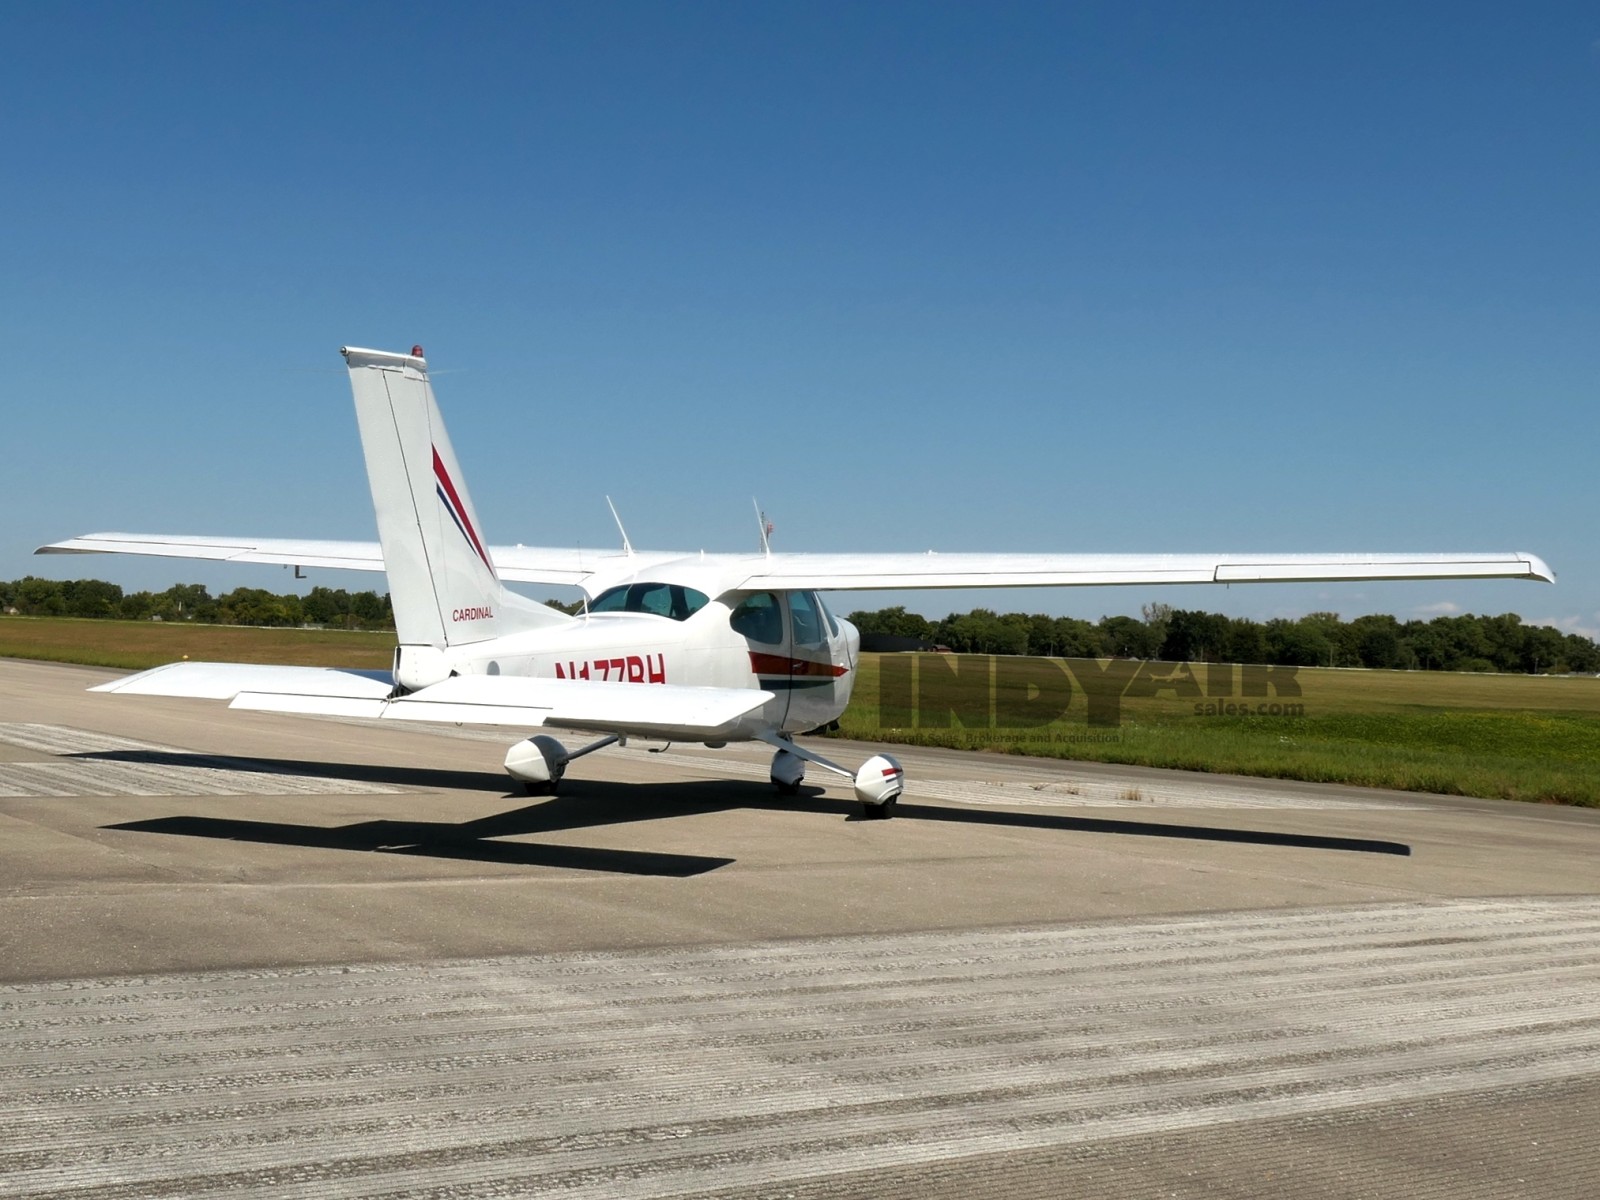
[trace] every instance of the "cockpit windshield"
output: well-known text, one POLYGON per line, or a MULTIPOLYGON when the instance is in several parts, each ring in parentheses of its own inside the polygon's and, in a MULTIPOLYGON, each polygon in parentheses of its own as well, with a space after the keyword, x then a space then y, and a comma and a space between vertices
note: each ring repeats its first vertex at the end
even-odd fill
POLYGON ((606 590, 589 603, 588 611, 592 613, 614 612, 643 613, 665 617, 680 621, 685 620, 708 603, 708 597, 700 591, 680 585, 645 582, 620 585, 606 590))

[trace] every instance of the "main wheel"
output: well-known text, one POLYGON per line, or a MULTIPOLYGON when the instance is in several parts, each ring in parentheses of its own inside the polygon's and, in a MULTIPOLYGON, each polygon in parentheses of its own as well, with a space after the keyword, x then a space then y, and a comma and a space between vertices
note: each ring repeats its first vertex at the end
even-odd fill
POLYGON ((542 796, 553 796, 557 794, 558 781, 552 780, 541 782, 524 781, 523 786, 527 795, 535 797, 542 796))
POLYGON ((869 820, 885 820, 893 817, 897 798, 891 798, 881 804, 871 804, 863 803, 863 818, 869 820))
POLYGON ((789 750, 780 748, 773 758, 769 778, 781 797, 797 797, 800 793, 800 788, 804 778, 805 761, 789 750))

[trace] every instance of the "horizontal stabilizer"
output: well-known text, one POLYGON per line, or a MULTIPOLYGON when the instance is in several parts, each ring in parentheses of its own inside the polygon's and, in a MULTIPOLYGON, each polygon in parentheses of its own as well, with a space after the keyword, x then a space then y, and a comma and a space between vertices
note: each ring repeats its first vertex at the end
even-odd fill
POLYGON ((727 733, 738 720, 774 698, 770 692, 753 689, 541 679, 523 677, 471 675, 455 677, 392 702, 383 715, 388 719, 435 721, 514 726, 557 725, 567 728, 644 736, 704 739, 727 733))
POLYGON ((392 676, 388 670, 361 670, 298 666, 196 662, 180 662, 162 666, 94 687, 91 691, 137 695, 230 700, 242 692, 277 692, 319 697, 336 697, 381 701, 392 691, 392 676))
POLYGON ((741 718, 773 699, 773 693, 754 689, 542 679, 505 676, 460 675, 393 700, 390 673, 296 666, 186 662, 155 668, 90 689, 123 694, 229 700, 234 708, 292 714, 535 728, 549 723, 567 728, 649 737, 708 740, 727 735, 741 718))

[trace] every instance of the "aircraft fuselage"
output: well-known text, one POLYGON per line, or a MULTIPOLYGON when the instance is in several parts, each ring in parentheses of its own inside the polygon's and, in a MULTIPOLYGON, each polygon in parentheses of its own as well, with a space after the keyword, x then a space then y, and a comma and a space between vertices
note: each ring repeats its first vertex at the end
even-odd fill
POLYGON ((577 617, 569 624, 452 646, 444 651, 434 674, 504 675, 554 679, 756 689, 772 692, 775 698, 747 716, 729 740, 754 737, 765 731, 804 732, 837 720, 849 702, 859 655, 859 634, 850 623, 830 614, 812 592, 725 593, 681 619, 644 612, 596 612, 577 617))

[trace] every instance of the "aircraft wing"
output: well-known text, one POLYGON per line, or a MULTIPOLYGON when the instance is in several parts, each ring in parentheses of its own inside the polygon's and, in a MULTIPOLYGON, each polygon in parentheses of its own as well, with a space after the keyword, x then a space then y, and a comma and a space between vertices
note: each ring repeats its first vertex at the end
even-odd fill
MULTIPOLYGON (((505 581, 583 586, 592 593, 613 581, 647 577, 653 569, 671 564, 703 572, 725 589, 873 590, 1441 579, 1514 578, 1554 582, 1554 574, 1538 556, 1524 552, 1287 554, 1180 554, 782 553, 759 555, 602 551, 517 545, 488 548, 497 572, 505 581)), ((384 570, 379 543, 110 533, 96 533, 39 547, 38 554, 113 553, 371 571, 384 570)))
POLYGON ((765 559, 749 558, 751 569, 736 586, 742 589, 888 590, 905 589, 1093 586, 1105 585, 1389 580, 1398 579, 1514 578, 1554 582, 1554 575, 1539 557, 1526 553, 1411 554, 1393 553, 1349 554, 946 554, 930 552, 925 554, 775 554, 765 559))
POLYGON ((266 539, 104 532, 80 536, 36 548, 35 554, 77 554, 108 553, 249 563, 380 571, 384 569, 379 543, 281 539, 266 539))
POLYGON ((738 719, 773 699, 773 693, 752 689, 541 679, 507 676, 459 676, 392 700, 390 672, 247 664, 184 662, 158 667, 90 690, 123 694, 229 699, 233 708, 284 713, 536 728, 544 725, 654 738, 711 739, 729 732, 738 719))
MULTIPOLYGON (((82 554, 105 553, 360 571, 384 571, 380 543, 372 542, 100 532, 88 534, 39 547, 36 554, 82 554)), ((682 558, 680 553, 654 554, 627 560, 622 552, 521 546, 489 546, 488 551, 500 578, 509 582, 579 585, 597 571, 610 570, 625 560, 635 564, 682 558)))

